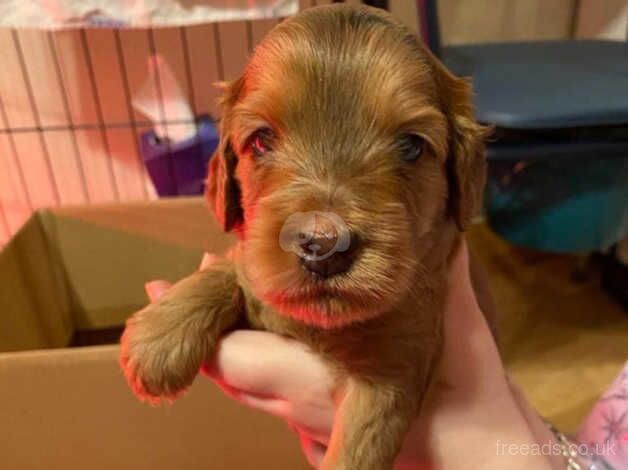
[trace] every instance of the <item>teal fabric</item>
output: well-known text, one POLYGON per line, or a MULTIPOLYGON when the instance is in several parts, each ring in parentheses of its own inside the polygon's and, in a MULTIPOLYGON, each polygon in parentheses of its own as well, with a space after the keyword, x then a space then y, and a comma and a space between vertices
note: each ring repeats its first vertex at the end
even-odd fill
POLYGON ((612 158, 600 159, 593 158, 572 160, 567 159, 509 163, 492 162, 487 189, 486 212, 489 224, 500 235, 515 245, 551 252, 588 252, 607 248, 628 235, 628 158, 612 158))

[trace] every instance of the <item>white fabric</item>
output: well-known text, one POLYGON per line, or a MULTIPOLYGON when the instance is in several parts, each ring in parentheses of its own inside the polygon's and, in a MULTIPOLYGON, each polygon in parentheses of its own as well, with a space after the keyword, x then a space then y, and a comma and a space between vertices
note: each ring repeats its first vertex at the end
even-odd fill
POLYGON ((290 16, 298 11, 298 0, 26 0, 0 0, 0 26, 17 27, 60 28, 71 26, 108 25, 135 27, 174 25, 184 25, 196 23, 259 19, 290 16))

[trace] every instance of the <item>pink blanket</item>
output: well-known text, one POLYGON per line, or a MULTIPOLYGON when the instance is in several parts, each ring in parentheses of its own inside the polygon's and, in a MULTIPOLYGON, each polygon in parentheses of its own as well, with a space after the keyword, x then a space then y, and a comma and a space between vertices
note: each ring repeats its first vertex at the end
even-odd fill
POLYGON ((576 440, 586 446, 588 455, 597 455, 601 457, 616 470, 628 470, 628 361, 619 375, 608 390, 598 401, 582 424, 576 436, 576 440))

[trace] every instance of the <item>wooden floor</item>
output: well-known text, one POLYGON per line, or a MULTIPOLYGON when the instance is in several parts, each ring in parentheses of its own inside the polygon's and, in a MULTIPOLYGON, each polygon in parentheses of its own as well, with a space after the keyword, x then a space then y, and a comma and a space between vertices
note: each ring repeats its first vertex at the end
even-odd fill
POLYGON ((598 277, 594 272, 589 280, 582 282, 573 281, 572 275, 577 259, 572 256, 543 254, 515 248, 498 237, 483 224, 477 224, 471 230, 468 237, 472 249, 487 269, 497 307, 501 347, 506 365, 515 381, 522 386, 531 402, 543 415, 565 431, 574 431, 598 397, 613 380, 628 357, 628 314, 601 289, 598 277))

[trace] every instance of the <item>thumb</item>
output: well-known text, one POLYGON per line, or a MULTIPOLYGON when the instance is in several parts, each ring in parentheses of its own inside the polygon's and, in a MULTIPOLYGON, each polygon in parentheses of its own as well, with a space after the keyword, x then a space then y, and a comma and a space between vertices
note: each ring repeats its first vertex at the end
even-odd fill
POLYGON ((485 394, 487 389, 501 382, 497 378, 504 374, 498 350, 489 327, 483 313, 479 307, 471 279, 469 261, 470 259, 466 243, 463 239, 454 255, 449 266, 448 288, 444 316, 444 343, 441 364, 441 373, 446 382, 468 393, 476 392, 485 394))
POLYGON ((450 262, 447 285, 448 284, 446 304, 446 308, 468 308, 472 309, 474 314, 479 312, 481 314, 473 288, 470 272, 470 258, 466 241, 462 239, 455 251, 450 262))
POLYGON ((171 283, 167 281, 163 280, 154 280, 149 282, 145 283, 144 288, 146 293, 148 297, 151 302, 155 302, 164 295, 167 290, 171 287, 171 283))

